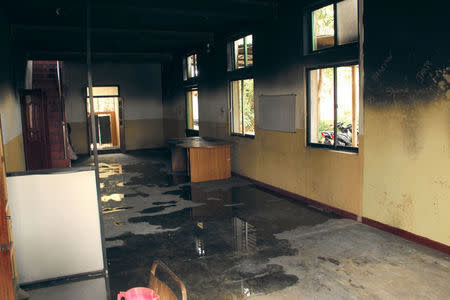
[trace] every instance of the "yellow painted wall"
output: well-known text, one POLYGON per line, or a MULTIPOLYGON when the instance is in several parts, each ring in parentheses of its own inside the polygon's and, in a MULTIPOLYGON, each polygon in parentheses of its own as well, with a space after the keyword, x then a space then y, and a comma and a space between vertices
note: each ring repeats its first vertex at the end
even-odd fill
MULTIPOLYGON (((200 122, 200 135, 205 136, 216 136, 228 139, 233 142, 232 151, 232 170, 237 173, 323 203, 358 215, 362 213, 361 201, 362 197, 362 154, 349 153, 306 147, 305 129, 297 129, 297 133, 286 133, 262 130, 257 130, 254 139, 239 137, 228 137, 226 123, 200 122)), ((364 138, 360 135, 360 145, 362 149, 364 138)))
POLYGON ((24 153, 23 138, 22 133, 5 144, 5 148, 6 172, 12 172, 25 171, 26 167, 24 153))
POLYGON ((445 244, 450 245, 450 139, 450 99, 442 99, 427 103, 401 104, 378 107, 365 107, 365 143, 363 215, 369 218, 431 239, 445 244))

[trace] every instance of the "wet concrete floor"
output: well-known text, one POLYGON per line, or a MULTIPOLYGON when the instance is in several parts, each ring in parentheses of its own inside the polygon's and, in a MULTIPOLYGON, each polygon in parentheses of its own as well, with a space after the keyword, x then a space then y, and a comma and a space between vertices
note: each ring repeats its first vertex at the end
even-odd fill
MULTIPOLYGON (((172 174, 168 152, 162 151, 143 151, 130 154, 109 154, 100 156, 100 171, 102 210, 104 220, 111 293, 112 300, 121 291, 138 286, 147 286, 151 264, 157 258, 167 264, 185 284, 189 299, 239 299, 250 297, 270 299, 379 299, 423 296, 428 299, 450 298, 448 283, 450 272, 450 261, 448 256, 355 222, 334 216, 264 190, 236 177, 226 180, 192 184, 184 174, 172 174)), ((90 160, 81 160, 77 165, 90 164, 90 160)))

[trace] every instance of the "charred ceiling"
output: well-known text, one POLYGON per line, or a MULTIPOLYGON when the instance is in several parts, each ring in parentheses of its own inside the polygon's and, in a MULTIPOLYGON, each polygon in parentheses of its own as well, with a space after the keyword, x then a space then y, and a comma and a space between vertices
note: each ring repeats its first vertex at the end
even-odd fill
MULTIPOLYGON (((158 1, 136 0, 127 1, 107 0, 91 0, 91 15, 92 49, 94 58, 132 58, 140 57, 144 59, 160 60, 180 51, 191 50, 213 42, 215 34, 245 29, 266 22, 274 17, 275 0, 194 0, 188 1, 176 0, 158 1)), ((78 58, 84 56, 85 46, 86 1, 22 0, 8 0, 5 7, 11 26, 11 36, 16 50, 26 52, 29 58, 38 59, 57 59, 78 58)))

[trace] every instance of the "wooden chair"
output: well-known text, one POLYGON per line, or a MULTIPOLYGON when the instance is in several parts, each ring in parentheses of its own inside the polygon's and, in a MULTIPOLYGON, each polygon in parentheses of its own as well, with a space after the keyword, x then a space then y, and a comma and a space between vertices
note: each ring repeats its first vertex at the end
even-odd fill
POLYGON ((153 290, 160 296, 160 300, 178 300, 177 296, 174 293, 171 288, 164 283, 156 277, 156 270, 158 266, 170 275, 170 276, 180 287, 182 298, 181 300, 187 300, 187 294, 185 286, 175 273, 168 268, 163 262, 157 259, 154 262, 151 268, 149 283, 149 288, 153 290))

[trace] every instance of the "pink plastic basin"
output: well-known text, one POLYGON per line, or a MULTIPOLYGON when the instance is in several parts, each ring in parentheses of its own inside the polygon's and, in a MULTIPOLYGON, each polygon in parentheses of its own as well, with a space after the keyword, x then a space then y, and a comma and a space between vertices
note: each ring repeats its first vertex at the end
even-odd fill
POLYGON ((157 300, 160 298, 152 289, 141 287, 138 287, 130 289, 128 291, 124 292, 120 292, 117 297, 117 300, 123 300, 121 299, 130 300, 157 300))

